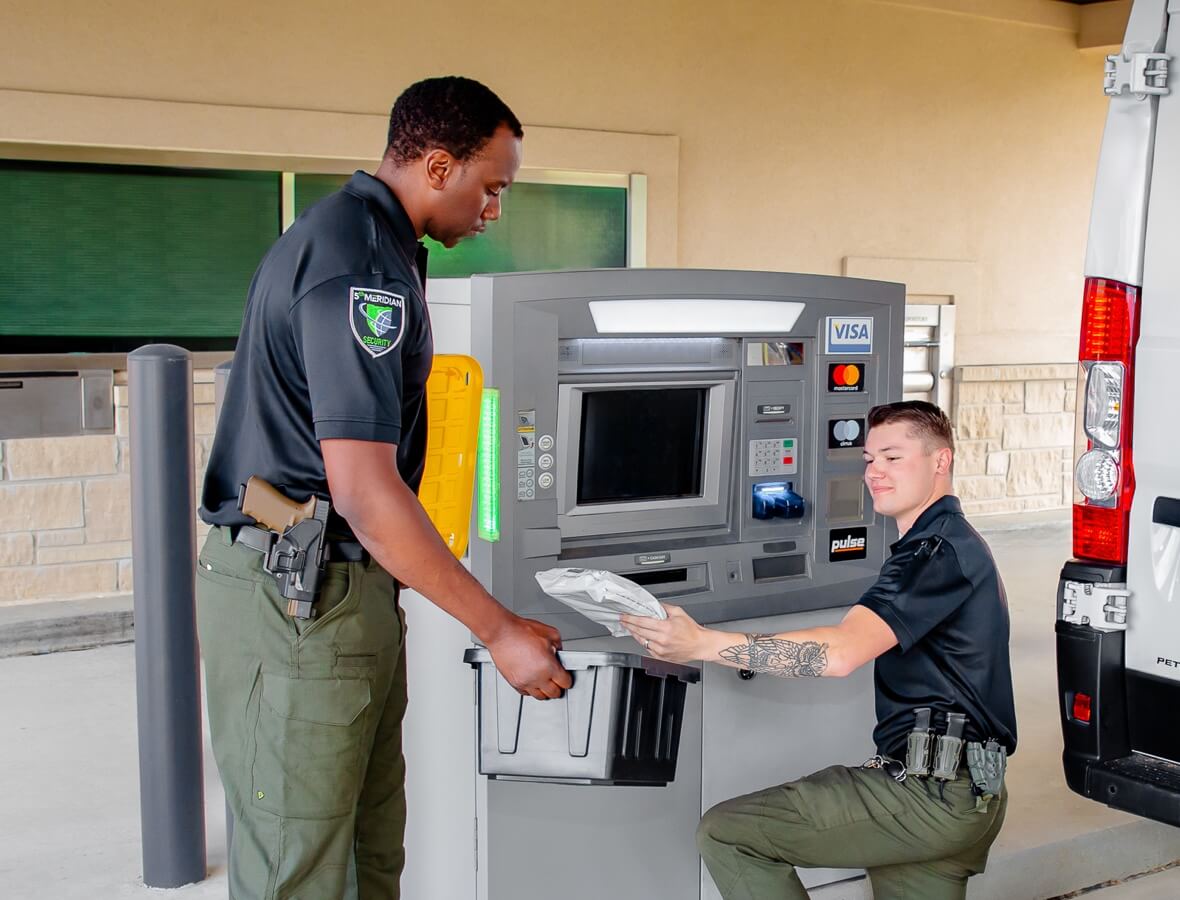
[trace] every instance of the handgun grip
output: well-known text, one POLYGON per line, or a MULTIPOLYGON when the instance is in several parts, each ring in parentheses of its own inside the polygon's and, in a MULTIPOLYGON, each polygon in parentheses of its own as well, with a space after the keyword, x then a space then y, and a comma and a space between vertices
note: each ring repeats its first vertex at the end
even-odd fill
POLYGON ((254 518, 257 522, 275 532, 281 534, 294 525, 306 519, 314 517, 318 498, 313 496, 301 504, 289 499, 263 479, 257 476, 251 476, 244 487, 240 508, 243 513, 254 518))

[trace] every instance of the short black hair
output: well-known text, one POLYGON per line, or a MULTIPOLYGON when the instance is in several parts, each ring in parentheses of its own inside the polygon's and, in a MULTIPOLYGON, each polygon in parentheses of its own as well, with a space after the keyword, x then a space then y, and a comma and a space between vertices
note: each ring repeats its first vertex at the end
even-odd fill
POLYGON ((435 148, 443 148, 461 162, 478 155, 499 127, 506 126, 517 138, 524 137, 521 123, 508 106, 492 91, 480 82, 460 76, 447 76, 421 80, 407 88, 396 100, 391 110, 385 155, 397 165, 406 165, 435 148))
POLYGON ((931 403, 924 401, 901 401, 875 406, 868 412, 868 428, 898 422, 907 424, 907 434, 911 437, 920 439, 926 448, 927 452, 944 447, 954 450, 954 440, 951 422, 943 410, 931 403))

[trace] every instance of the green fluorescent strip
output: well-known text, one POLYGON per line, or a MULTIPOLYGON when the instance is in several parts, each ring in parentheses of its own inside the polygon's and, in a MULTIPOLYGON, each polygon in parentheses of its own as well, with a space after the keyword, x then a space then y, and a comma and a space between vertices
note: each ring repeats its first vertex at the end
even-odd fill
POLYGON ((489 542, 497 542, 500 538, 500 516, 499 512, 500 494, 499 454, 500 446, 500 393, 498 389, 487 388, 482 391, 479 431, 479 439, 477 465, 477 531, 480 538, 489 542))

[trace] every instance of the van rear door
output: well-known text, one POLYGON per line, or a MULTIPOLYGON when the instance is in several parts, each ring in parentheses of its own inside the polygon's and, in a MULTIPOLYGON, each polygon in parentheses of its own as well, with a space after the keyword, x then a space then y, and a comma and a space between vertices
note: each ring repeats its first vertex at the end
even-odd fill
POLYGON ((1180 826, 1180 672, 1180 289, 1180 77, 1168 71, 1180 57, 1180 0, 1134 0, 1122 53, 1107 60, 1106 88, 1111 97, 1096 182, 1087 249, 1080 348, 1073 548, 1075 558, 1064 565, 1058 590, 1057 663, 1066 780, 1073 791, 1127 811, 1180 826))
POLYGON ((1180 625, 1180 78, 1176 71, 1180 53, 1180 0, 1169 0, 1171 23, 1164 50, 1171 58, 1170 93, 1158 98, 1143 258, 1139 341, 1136 354, 1133 411, 1133 449, 1136 487, 1130 517, 1127 583, 1129 595, 1126 641, 1126 684, 1131 747, 1140 753, 1180 762, 1180 625))

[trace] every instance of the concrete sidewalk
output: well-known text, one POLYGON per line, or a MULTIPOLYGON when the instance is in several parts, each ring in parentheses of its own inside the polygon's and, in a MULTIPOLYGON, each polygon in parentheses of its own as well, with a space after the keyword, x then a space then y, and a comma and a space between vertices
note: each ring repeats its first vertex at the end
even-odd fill
MULTIPOLYGON (((0 896, 5 900, 120 900, 162 896, 188 900, 226 897, 224 801, 210 751, 206 750, 206 807, 210 877, 206 882, 161 895, 142 886, 141 873, 133 645, 119 644, 85 651, 0 659, 0 896)), ((1021 745, 1009 768, 1011 802, 1005 827, 993 850, 987 874, 970 883, 970 900, 1044 900, 1148 871, 1180 859, 1180 830, 1128 816, 1074 795, 1065 787, 1060 764, 1060 734, 1055 700, 1054 601, 1058 572, 1069 551, 1069 530, 1065 522, 1040 519, 1030 528, 996 531, 1000 523, 981 519, 1007 584, 1013 623, 1012 647, 1021 745)), ((1180 869, 1172 869, 1084 893, 1087 900, 1172 900, 1180 896, 1180 869)), ((812 893, 815 900, 861 900, 870 896, 864 881, 834 885, 812 893)), ((473 898, 416 897, 405 900, 469 900, 473 898)))

